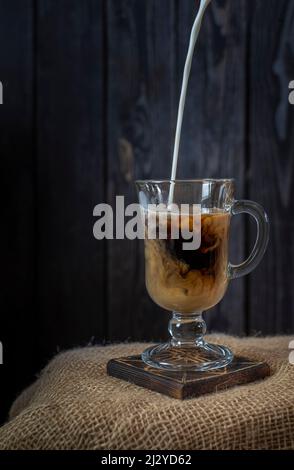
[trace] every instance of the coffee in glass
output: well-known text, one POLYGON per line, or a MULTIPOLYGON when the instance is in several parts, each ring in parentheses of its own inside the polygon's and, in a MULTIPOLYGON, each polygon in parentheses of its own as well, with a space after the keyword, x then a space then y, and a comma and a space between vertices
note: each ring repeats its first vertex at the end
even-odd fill
POLYGON ((150 366, 172 370, 210 370, 226 366, 233 360, 233 353, 224 346, 207 343, 203 337, 206 331, 206 326, 202 316, 203 312, 213 307, 223 298, 230 280, 249 273, 257 266, 264 254, 268 241, 268 220, 262 206, 250 201, 234 201, 234 180, 210 180, 156 181, 138 181, 137 186, 140 203, 146 228, 145 233, 145 274, 147 290, 153 301, 162 307, 173 312, 169 325, 170 341, 148 349, 142 355, 143 360, 150 366), (235 266, 228 262, 228 254, 231 216, 244 212, 254 216, 258 226, 258 237, 252 253, 244 263, 235 266), (199 242, 197 246, 191 249, 185 249, 186 237, 181 236, 183 227, 187 229, 191 234, 198 229, 199 242), (183 203, 190 211, 183 214, 180 210, 176 218, 169 206, 169 199, 171 184, 173 185, 173 203, 180 207, 183 203), (166 217, 162 217, 157 214, 153 218, 154 230, 149 231, 150 214, 156 204, 166 208, 166 217), (197 224, 191 210, 195 204, 200 208, 199 219, 197 224), (173 224, 179 224, 175 231, 173 224))
POLYGON ((179 217, 179 239, 170 238, 170 218, 167 222, 167 238, 151 240, 146 237, 145 242, 146 286, 150 297, 159 305, 168 310, 176 310, 186 314, 209 309, 218 303, 225 293, 228 283, 227 271, 228 261, 228 242, 230 219, 230 214, 215 211, 201 214, 201 240, 200 247, 195 250, 185 250, 182 245, 186 242, 181 235, 181 224, 189 223, 191 229, 193 225, 192 216, 184 217, 179 217))

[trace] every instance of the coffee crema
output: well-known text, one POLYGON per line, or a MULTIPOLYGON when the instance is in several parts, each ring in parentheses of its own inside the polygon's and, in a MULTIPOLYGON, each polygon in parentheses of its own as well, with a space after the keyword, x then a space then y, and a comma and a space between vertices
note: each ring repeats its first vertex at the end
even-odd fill
MULTIPOLYGON (((189 314, 209 309, 217 304, 222 298, 227 288, 228 282, 227 270, 228 264, 228 241, 230 221, 230 213, 222 212, 215 210, 201 214, 201 244, 197 250, 183 250, 183 239, 180 235, 179 239, 172 239, 167 235, 167 239, 163 240, 157 239, 153 240, 145 238, 145 265, 146 287, 151 298, 160 306, 171 311, 179 311, 184 314, 189 314)), ((167 218, 167 233, 168 235, 170 222, 167 218)), ((193 219, 191 215, 189 222, 193 228, 193 219)), ((179 225, 183 223, 179 218, 179 225)), ((183 221, 187 222, 187 216, 183 221)))

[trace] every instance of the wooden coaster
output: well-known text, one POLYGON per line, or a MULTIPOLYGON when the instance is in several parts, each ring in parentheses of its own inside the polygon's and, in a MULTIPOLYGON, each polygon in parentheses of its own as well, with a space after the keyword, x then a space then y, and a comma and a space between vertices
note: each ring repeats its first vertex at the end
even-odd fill
POLYGON ((124 357, 110 360, 107 365, 107 371, 108 375, 125 380, 140 386, 169 396, 181 400, 227 389, 234 386, 248 383, 262 379, 270 375, 270 367, 264 362, 254 362, 242 357, 236 357, 228 367, 219 370, 206 372, 173 372, 156 369, 146 365, 139 356, 134 356, 124 357))

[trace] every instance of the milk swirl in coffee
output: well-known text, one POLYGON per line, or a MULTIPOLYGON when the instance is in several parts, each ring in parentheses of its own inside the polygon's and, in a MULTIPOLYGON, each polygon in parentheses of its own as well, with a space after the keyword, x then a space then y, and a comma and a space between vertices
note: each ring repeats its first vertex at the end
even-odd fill
MULTIPOLYGON (((186 314, 209 309, 218 303, 225 293, 228 283, 227 273, 228 259, 228 237, 230 221, 230 214, 215 211, 214 213, 209 212, 201 214, 201 244, 197 250, 183 250, 183 240, 181 236, 177 239, 170 239, 170 220, 167 221, 167 240, 154 239, 145 239, 145 248, 146 284, 149 295, 157 304, 168 310, 174 310, 186 314)), ((187 223, 186 216, 179 218, 179 224, 187 223)), ((189 221, 192 227, 192 216, 189 221)))

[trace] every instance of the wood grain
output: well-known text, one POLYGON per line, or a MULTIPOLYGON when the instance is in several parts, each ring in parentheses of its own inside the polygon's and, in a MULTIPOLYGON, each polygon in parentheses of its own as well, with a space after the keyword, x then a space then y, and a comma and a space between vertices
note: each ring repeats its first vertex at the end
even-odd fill
POLYGON ((133 383, 137 385, 169 396, 181 400, 198 397, 210 393, 214 393, 226 390, 232 387, 263 379, 270 375, 270 368, 265 362, 254 362, 242 357, 236 357, 228 367, 214 371, 198 372, 171 372, 153 368, 145 364, 139 355, 109 360, 107 364, 107 371, 108 375, 133 383))
MULTIPOLYGON (((165 176, 170 166, 174 125, 175 121, 173 100, 174 80, 174 0, 151 0, 147 2, 128 0, 120 2, 109 0, 107 4, 108 47, 107 51, 108 79, 108 109, 107 116, 108 138, 108 201, 114 205, 116 195, 124 195, 126 204, 137 202, 134 182, 136 178, 158 178, 165 176)), ((150 300, 145 288, 143 242, 124 240, 115 240, 108 243, 108 325, 109 339, 142 339, 166 336, 168 316, 150 300)))
MULTIPOLYGON (((2 257, 5 268, 1 301, 2 320, 0 338, 4 346, 5 365, 0 369, 1 381, 7 383, 2 410, 6 410, 14 395, 58 349, 85 344, 91 340, 160 340, 166 338, 169 316, 151 301, 145 289, 143 242, 119 240, 98 243, 93 237, 93 207, 100 202, 114 203, 116 195, 126 195, 126 203, 136 202, 134 179, 169 177, 178 103, 184 63, 192 24, 199 1, 191 0, 1 0, 0 5, 0 78, 4 87, 4 103, 0 108, 3 209, 3 232, 2 257), (18 375, 11 378, 10 371, 18 368, 18 375), (19 368, 19 350, 24 367, 19 368)), ((237 198, 250 198, 263 204, 271 217, 270 245, 264 260, 256 271, 246 278, 232 282, 223 301, 206 316, 209 329, 235 333, 294 333, 293 297, 294 259, 293 220, 291 204, 293 197, 293 108, 288 101, 288 85, 294 78, 294 0, 214 0, 207 11, 193 63, 180 152, 179 177, 236 177, 237 198)), ((232 228, 231 262, 242 262, 254 242, 254 224, 236 216, 232 228)))
POLYGON ((75 0, 71 1, 41 0, 37 4, 38 27, 37 32, 37 118, 38 126, 37 163, 38 185, 37 191, 38 217, 38 343, 40 357, 44 358, 60 348, 70 347, 76 344, 86 344, 94 337, 101 340, 105 338, 104 321, 105 284, 104 279, 104 244, 96 241, 93 236, 93 207, 105 199, 104 164, 105 153, 104 140, 104 43, 103 2, 75 0))
MULTIPOLYGON (((259 267, 250 277, 250 330, 264 334, 281 333, 294 333, 294 312, 293 308, 294 294, 293 288, 294 266, 294 252, 292 203, 294 195, 293 175, 294 171, 293 155, 294 147, 294 112, 288 101, 289 83, 293 78, 294 64, 294 2, 285 0, 277 2, 269 0, 265 9, 263 1, 252 2, 250 64, 250 156, 250 198, 261 203, 269 214, 271 226, 270 243, 264 259, 259 267)), ((255 230, 251 231, 251 247, 255 237, 255 230)))

